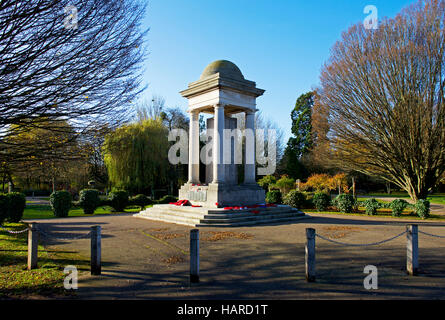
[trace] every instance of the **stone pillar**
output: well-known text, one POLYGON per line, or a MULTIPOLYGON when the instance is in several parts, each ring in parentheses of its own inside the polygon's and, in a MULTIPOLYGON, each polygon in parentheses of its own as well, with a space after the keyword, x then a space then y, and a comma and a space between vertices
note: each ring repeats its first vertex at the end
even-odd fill
POLYGON ((190 116, 189 139, 189 176, 188 183, 195 184, 199 184, 199 124, 199 112, 192 111, 190 116))
POLYGON ((245 122, 246 134, 245 133, 246 138, 245 159, 246 160, 244 168, 244 184, 256 184, 255 173, 256 168, 255 163, 256 159, 255 150, 255 123, 254 125, 255 113, 253 112, 246 112, 245 122))
POLYGON ((225 122, 224 111, 224 106, 220 104, 214 105, 214 124, 213 147, 212 151, 213 155, 213 179, 212 183, 224 183, 224 176, 223 151, 223 142, 225 122))

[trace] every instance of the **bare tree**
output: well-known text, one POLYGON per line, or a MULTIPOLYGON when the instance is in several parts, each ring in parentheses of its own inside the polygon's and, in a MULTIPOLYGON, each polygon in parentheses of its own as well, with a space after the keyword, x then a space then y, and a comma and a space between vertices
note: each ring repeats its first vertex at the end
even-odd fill
MULTIPOLYGON (((128 118, 130 104, 144 88, 140 86, 141 67, 145 54, 144 36, 147 30, 142 30, 140 25, 145 11, 145 5, 142 1, 134 0, 103 1, 95 0, 76 0, 72 1, 58 0, 5 0, 0 3, 0 158, 9 161, 13 158, 29 156, 33 151, 28 149, 26 144, 17 145, 7 138, 36 128, 43 127, 48 121, 65 123, 67 120, 79 132, 90 129, 92 124, 109 122, 111 126, 128 118)), ((53 125, 53 130, 63 130, 63 125, 58 129, 53 125)))
POLYGON ((405 9, 393 19, 385 19, 380 22, 378 30, 367 30, 360 24, 352 26, 335 45, 328 63, 323 68, 321 77, 320 102, 328 108, 330 131, 328 136, 339 165, 371 175, 380 176, 406 190, 412 199, 425 198, 430 190, 435 187, 445 169, 445 108, 444 104, 445 66, 445 0, 426 0, 405 9))
POLYGON ((161 118, 161 115, 165 108, 165 98, 159 95, 153 95, 151 101, 144 100, 138 103, 136 107, 136 121, 140 122, 145 120, 152 119, 156 119, 161 118))

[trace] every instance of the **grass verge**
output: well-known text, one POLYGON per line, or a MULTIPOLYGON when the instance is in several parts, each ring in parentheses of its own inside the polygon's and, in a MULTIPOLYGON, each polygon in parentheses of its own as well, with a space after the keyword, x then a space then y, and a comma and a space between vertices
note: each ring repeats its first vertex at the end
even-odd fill
MULTIPOLYGON (((57 218, 54 214, 50 206, 48 205, 27 205, 22 220, 44 219, 48 219, 57 218)), ((94 214, 96 215, 117 214, 123 212, 113 212, 111 207, 104 206, 106 207, 101 207, 97 208, 94 214)), ((84 214, 82 208, 72 208, 69 212, 68 217, 81 217, 90 216, 84 214)), ((131 213, 136 213, 140 211, 140 207, 127 207, 124 212, 131 213)))
MULTIPOLYGON (((397 192, 395 193, 390 194, 380 193, 371 193, 366 195, 366 198, 361 198, 363 199, 375 197, 386 198, 386 197, 391 198, 399 198, 407 200, 411 197, 406 193, 397 192)), ((427 199, 428 200, 432 203, 437 204, 441 204, 445 205, 445 194, 439 193, 437 194, 433 194, 428 196, 427 199)))
MULTIPOLYGON (((0 229, 0 298, 4 299, 11 298, 27 298, 31 296, 57 297, 64 296, 74 296, 75 292, 65 290, 63 286, 64 279, 67 275, 63 273, 64 268, 69 265, 75 265, 79 275, 89 271, 89 259, 84 257, 73 251, 60 250, 52 248, 48 250, 40 244, 38 248, 38 268, 33 270, 27 270, 27 232, 19 234, 10 234, 0 229)), ((14 231, 25 229, 27 226, 22 223, 10 223, 3 226, 9 230, 14 231)))
POLYGON ((335 211, 318 211, 315 209, 302 209, 303 212, 308 213, 314 213, 327 214, 338 215, 355 216, 380 218, 401 219, 409 219, 425 221, 441 221, 445 220, 445 216, 430 214, 429 218, 424 219, 418 216, 414 213, 410 211, 406 210, 401 216, 395 217, 391 215, 391 210, 385 209, 379 209, 376 215, 371 216, 366 214, 364 210, 359 210, 359 212, 350 213, 346 213, 335 211))

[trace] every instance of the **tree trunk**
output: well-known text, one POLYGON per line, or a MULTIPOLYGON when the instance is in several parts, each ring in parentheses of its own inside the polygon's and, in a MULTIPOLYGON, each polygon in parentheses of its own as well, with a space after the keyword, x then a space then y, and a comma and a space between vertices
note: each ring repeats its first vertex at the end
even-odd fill
POLYGON ((14 188, 15 188, 12 177, 10 173, 8 173, 9 184, 8 187, 8 193, 9 193, 13 192, 14 188))
POLYGON ((356 190, 355 177, 352 177, 352 183, 353 197, 356 198, 356 190))
POLYGON ((389 182, 386 183, 387 194, 389 194, 390 196, 391 192, 391 183, 389 182))
POLYGON ((5 193, 6 177, 6 171, 3 176, 2 189, 2 193, 5 193))

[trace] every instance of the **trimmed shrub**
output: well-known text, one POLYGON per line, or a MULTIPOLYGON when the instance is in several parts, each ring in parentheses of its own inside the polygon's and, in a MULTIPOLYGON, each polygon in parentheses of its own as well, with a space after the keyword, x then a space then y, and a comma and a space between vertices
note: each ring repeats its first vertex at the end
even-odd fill
POLYGON ((305 200, 303 205, 302 208, 307 209, 314 209, 315 207, 314 203, 313 202, 313 198, 314 194, 312 193, 304 192, 304 191, 302 192, 305 197, 305 200))
POLYGON ((130 199, 130 205, 140 206, 141 210, 144 210, 146 206, 151 205, 153 202, 150 198, 145 195, 141 194, 138 194, 130 199))
POLYGON ((356 202, 353 196, 349 194, 341 194, 336 197, 332 202, 333 206, 335 206, 341 212, 345 213, 349 213, 353 212, 353 210, 356 204, 355 205, 356 202))
POLYGON ((406 200, 400 199, 396 199, 392 201, 389 206, 391 208, 392 212, 392 216, 396 216, 394 217, 400 216, 407 207, 409 204, 406 200))
POLYGON ((270 187, 270 186, 274 185, 277 181, 277 180, 274 176, 270 175, 266 175, 268 176, 265 176, 261 179, 258 181, 258 185, 260 185, 266 192, 269 191, 270 187))
POLYGON ((315 193, 312 199, 312 202, 315 207, 317 210, 318 211, 326 211, 330 204, 331 200, 330 196, 326 193, 322 192, 318 192, 316 193, 315 193))
POLYGON ((281 191, 277 190, 272 190, 266 193, 266 197, 265 199, 266 203, 277 204, 281 204, 282 202, 282 196, 281 191))
POLYGON ((281 192, 284 195, 288 193, 293 188, 295 188, 295 180, 291 178, 286 175, 282 175, 280 179, 274 184, 273 185, 269 185, 269 188, 278 188, 281 192))
POLYGON ((391 209, 391 202, 381 202, 380 204, 380 208, 385 209, 391 209))
POLYGON ((111 200, 108 198, 100 198, 100 201, 99 206, 110 206, 111 208, 111 200))
POLYGON ((85 215, 86 214, 93 214, 96 209, 100 204, 99 194, 98 190, 92 189, 85 189, 80 191, 78 204, 83 210, 85 215))
POLYGON ((0 194, 0 224, 1 226, 6 219, 7 219, 8 215, 8 206, 9 198, 4 194, 0 194))
POLYGON ((371 215, 376 215, 379 208, 381 208, 381 205, 376 199, 372 198, 370 199, 368 199, 363 202, 363 207, 364 205, 366 214, 371 215))
POLYGON ((23 215, 26 205, 26 197, 24 194, 17 192, 7 193, 6 195, 8 199, 8 207, 7 220, 10 222, 16 223, 20 221, 22 219, 23 215))
POLYGON ((305 202, 305 195, 297 190, 293 189, 295 190, 288 191, 290 192, 284 197, 283 202, 285 204, 295 208, 302 208, 305 202))
POLYGON ((420 217, 424 219, 429 217, 430 211, 430 203, 429 201, 424 199, 419 199, 414 206, 416 214, 420 217))
POLYGON ((122 190, 118 191, 115 191, 110 193, 109 200, 109 204, 113 209, 116 212, 123 212, 126 207, 128 206, 129 202, 129 196, 127 192, 122 190))
POLYGON ((71 194, 67 191, 62 190, 64 191, 57 191, 51 194, 50 197, 50 204, 53 212, 56 217, 67 217, 71 208, 71 204, 72 200, 71 194))
POLYGON ((178 200, 178 198, 174 196, 171 195, 167 195, 163 197, 156 202, 159 204, 169 204, 171 202, 177 202, 178 200))

